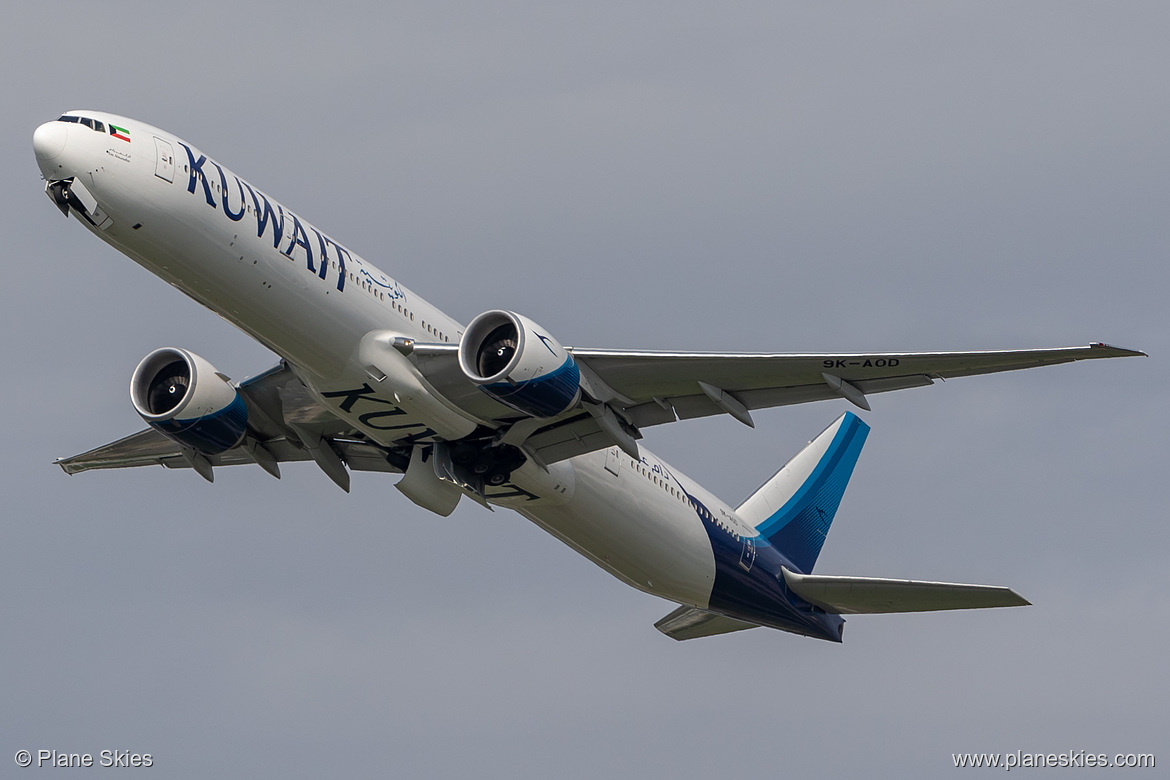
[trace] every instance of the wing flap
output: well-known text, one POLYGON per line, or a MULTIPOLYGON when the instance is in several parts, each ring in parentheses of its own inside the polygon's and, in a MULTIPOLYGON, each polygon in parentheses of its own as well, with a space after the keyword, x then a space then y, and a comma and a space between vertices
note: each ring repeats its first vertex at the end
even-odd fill
POLYGON ((546 463, 553 463, 593 451, 605 449, 615 444, 613 439, 601 429, 595 418, 586 414, 581 414, 569 419, 558 422, 540 429, 525 440, 525 448, 534 453, 546 463))
MULTIPOLYGON (((841 394, 822 380, 819 384, 740 391, 733 391, 747 409, 753 410, 839 398, 841 394)), ((691 419, 725 413, 724 409, 718 406, 705 393, 683 396, 668 396, 662 400, 671 406, 679 419, 691 419)), ((854 382, 865 395, 931 385, 934 381, 924 375, 909 375, 854 382)), ((626 410, 632 422, 640 427, 674 421, 661 415, 661 404, 651 401, 626 410)))
POLYGON ((758 627, 757 624, 734 619, 712 612, 692 607, 682 606, 655 623, 655 627, 664 634, 678 641, 734 632, 758 627))
POLYGON ((68 474, 74 474, 93 469, 134 467, 148 465, 160 465, 164 459, 178 455, 176 445, 154 429, 147 429, 114 442, 73 457, 59 459, 54 462, 68 474))
POLYGON ((1007 587, 954 583, 856 577, 813 575, 802 575, 783 568, 783 576, 790 590, 804 600, 833 614, 877 614, 1020 606, 1028 606, 1029 602, 1007 587))

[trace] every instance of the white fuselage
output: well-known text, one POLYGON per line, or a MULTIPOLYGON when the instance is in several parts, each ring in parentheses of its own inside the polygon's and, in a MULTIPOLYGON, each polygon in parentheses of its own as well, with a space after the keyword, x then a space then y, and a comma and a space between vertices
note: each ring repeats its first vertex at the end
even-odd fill
MULTIPOLYGON (((446 401, 404 356, 379 357, 378 368, 389 376, 386 382, 373 382, 363 340, 371 333, 391 331, 421 342, 458 342, 464 327, 380 270, 183 140, 140 122, 100 112, 76 112, 126 131, 114 136, 80 124, 50 123, 37 131, 38 163, 49 182, 74 176, 97 201, 101 214, 97 226, 79 218, 94 234, 252 336, 286 360, 317 399, 372 440, 386 446, 407 440, 459 439, 484 423, 446 401), (370 384, 404 410, 389 429, 362 403, 345 408, 343 390, 370 384)), ((574 488, 568 495, 542 495, 537 467, 529 462, 515 472, 511 481, 539 496, 538 500, 497 502, 516 510, 630 585, 682 604, 706 608, 716 574, 710 531, 695 513, 695 497, 712 512, 730 537, 755 534, 726 505, 643 449, 640 462, 615 447, 570 459, 574 488)))

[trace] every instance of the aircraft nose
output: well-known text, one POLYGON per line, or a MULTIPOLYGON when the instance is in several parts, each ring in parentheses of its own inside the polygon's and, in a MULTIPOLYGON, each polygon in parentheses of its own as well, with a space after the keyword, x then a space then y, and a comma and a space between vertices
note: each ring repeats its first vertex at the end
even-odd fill
POLYGON ((38 161, 47 162, 57 157, 64 149, 68 132, 68 127, 66 123, 54 121, 40 125, 34 132, 33 139, 34 152, 38 161))

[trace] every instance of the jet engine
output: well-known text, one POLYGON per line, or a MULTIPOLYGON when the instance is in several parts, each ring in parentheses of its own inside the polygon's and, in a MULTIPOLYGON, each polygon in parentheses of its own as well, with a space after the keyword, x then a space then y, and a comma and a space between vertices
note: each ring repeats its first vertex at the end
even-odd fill
POLYGON ((206 360, 188 351, 175 348, 162 348, 150 353, 139 363, 132 377, 130 387, 131 400, 137 412, 153 428, 172 440, 205 455, 212 455, 226 451, 240 442, 247 428, 247 406, 235 387, 206 360))
POLYGON ((464 374, 484 392, 503 404, 533 417, 544 418, 552 417, 574 406, 580 400, 580 371, 574 359, 563 346, 530 319, 509 311, 494 310, 478 315, 468 326, 459 346, 459 363, 464 374))

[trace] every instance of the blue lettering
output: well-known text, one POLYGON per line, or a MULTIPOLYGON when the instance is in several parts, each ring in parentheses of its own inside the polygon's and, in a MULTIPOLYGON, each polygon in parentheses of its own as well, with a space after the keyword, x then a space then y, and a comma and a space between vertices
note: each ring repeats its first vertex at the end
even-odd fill
POLYGON ((269 223, 270 217, 273 228, 273 247, 277 249, 283 236, 284 226, 284 215, 278 203, 276 212, 274 212, 269 201, 263 193, 253 189, 250 185, 245 184, 253 200, 257 221, 257 238, 262 237, 269 223), (278 212, 281 220, 277 222, 278 212), (264 203, 261 208, 261 199, 264 203))
POLYGON ((337 286, 337 291, 343 291, 346 279, 346 259, 349 255, 348 251, 343 247, 331 239, 326 238, 337 250, 338 255, 339 271, 337 286))
POLYGON ((206 155, 201 155, 197 161, 194 157, 193 150, 184 143, 179 141, 181 146, 185 149, 189 159, 189 175, 188 192, 194 194, 197 180, 202 183, 207 204, 215 209, 216 205, 211 193, 211 189, 206 177, 203 172, 202 167, 207 160, 206 155))
MULTIPOLYGON (((326 246, 326 240, 316 228, 310 226, 310 229, 314 232, 317 237, 320 250, 321 264, 320 262, 319 278, 323 280, 326 278, 329 262, 329 258, 326 246)), ((309 270, 312 270, 311 265, 309 270)))
POLYGON ((313 255, 312 250, 308 242, 307 234, 295 214, 289 212, 287 216, 292 218, 292 229, 289 235, 290 239, 289 245, 283 254, 291 258, 294 250, 298 245, 305 249, 307 257, 307 267, 310 272, 316 273, 316 268, 313 261, 313 255))
POLYGON ((230 209, 226 176, 222 168, 216 163, 212 161, 219 173, 221 187, 222 205, 224 213, 233 221, 240 221, 243 217, 246 211, 245 207, 243 186, 238 178, 235 179, 240 192, 241 198, 241 207, 238 212, 234 212, 230 209))

